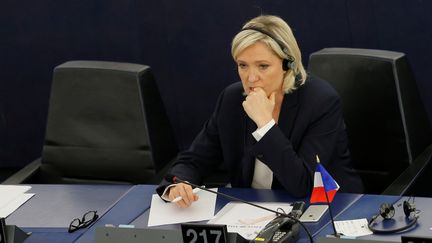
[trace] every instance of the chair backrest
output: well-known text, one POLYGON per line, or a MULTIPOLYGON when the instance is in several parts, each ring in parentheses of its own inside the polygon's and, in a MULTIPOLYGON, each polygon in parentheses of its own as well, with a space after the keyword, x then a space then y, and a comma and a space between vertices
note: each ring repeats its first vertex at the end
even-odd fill
POLYGON ((154 176, 177 152, 177 148, 168 118, 150 67, 136 64, 95 61, 69 61, 55 68, 51 92, 45 141, 43 149, 40 172, 37 180, 53 183, 157 183, 154 176))
POLYGON ((341 48, 326 48, 314 53, 310 57, 308 71, 313 74, 329 82, 338 91, 342 100, 345 120, 350 143, 353 165, 363 179, 367 193, 381 193, 401 172, 405 168, 431 143, 431 130, 427 115, 418 93, 416 83, 404 53, 376 50, 341 48))

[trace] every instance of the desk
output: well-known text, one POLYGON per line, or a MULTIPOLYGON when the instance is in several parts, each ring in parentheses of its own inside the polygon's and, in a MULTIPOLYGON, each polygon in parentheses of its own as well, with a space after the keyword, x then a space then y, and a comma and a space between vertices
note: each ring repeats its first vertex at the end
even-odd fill
MULTIPOLYGON (((33 232, 26 242, 93 242, 96 228, 109 224, 133 224, 137 227, 146 228, 151 200, 151 196, 155 191, 155 185, 138 185, 134 186, 122 185, 32 185, 31 192, 36 193, 36 195, 6 219, 8 224, 15 224, 27 232, 33 232), (67 233, 67 228, 71 220, 90 210, 97 210, 100 217, 91 227, 79 230, 73 233, 67 233)), ((376 213, 381 203, 386 202, 396 202, 400 197, 373 195, 366 195, 343 193, 337 193, 332 205, 332 212, 337 220, 351 219, 364 217, 369 218, 376 213)), ((308 198, 299 199, 288 196, 286 192, 281 190, 264 190, 229 188, 222 188, 218 191, 249 201, 256 202, 272 201, 279 202, 290 202, 302 200, 309 202, 308 198)), ((416 198, 416 206, 423 211, 420 217, 420 224, 413 234, 419 233, 423 234, 427 233, 432 225, 426 224, 423 220, 432 218, 432 210, 426 210, 432 201, 432 198, 416 198)), ((318 223, 305 223, 314 238, 333 233, 328 212, 318 223)), ((216 204, 215 212, 219 211, 229 201, 218 196, 216 204)), ((309 242, 305 233, 302 229, 299 242, 309 242)), ((156 228, 175 228, 179 225, 163 226, 156 228)), ((386 236, 384 240, 398 239, 398 236, 390 237, 386 236)), ((373 235, 373 239, 380 237, 373 235)))
MULTIPOLYGON (((108 224, 133 224, 137 227, 147 227, 148 218, 151 196, 155 191, 155 185, 138 185, 134 186, 110 185, 32 185, 31 192, 36 193, 36 195, 6 219, 8 224, 14 224, 26 231, 33 233, 25 242, 93 242, 96 228, 108 224), (73 233, 67 233, 67 228, 71 220, 82 215, 89 210, 97 210, 100 217, 91 227, 79 230, 73 233)), ((228 188, 221 188, 220 191, 246 200, 258 202, 271 201, 289 202, 301 200, 308 201, 307 199, 298 199, 288 196, 283 190, 263 190, 228 188)), ((340 193, 335 196, 333 211, 335 215, 342 213, 351 205, 361 198, 361 195, 340 193)), ((320 222, 307 224, 314 236, 327 224, 328 216, 325 216, 320 222)), ((218 196, 215 212, 219 211, 228 201, 218 196)), ((301 237, 306 239, 306 235, 303 231, 301 237)))

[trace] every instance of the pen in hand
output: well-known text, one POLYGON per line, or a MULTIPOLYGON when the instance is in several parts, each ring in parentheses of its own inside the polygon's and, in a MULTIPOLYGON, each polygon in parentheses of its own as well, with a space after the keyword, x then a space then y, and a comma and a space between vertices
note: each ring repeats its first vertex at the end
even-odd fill
MULTIPOLYGON (((179 196, 177 197, 170 202, 174 203, 178 202, 183 199, 181 196, 179 196)), ((192 192, 195 194, 201 190, 199 187, 197 187, 193 189, 192 192)))

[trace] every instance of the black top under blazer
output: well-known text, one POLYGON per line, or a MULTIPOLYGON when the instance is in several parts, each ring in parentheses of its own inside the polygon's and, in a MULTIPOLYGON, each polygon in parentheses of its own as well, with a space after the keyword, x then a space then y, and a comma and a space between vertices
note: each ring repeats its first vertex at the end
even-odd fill
MULTIPOLYGON (((255 157, 266 164, 273 172, 273 181, 272 188, 283 188, 294 197, 303 197, 311 193, 313 186, 313 182, 317 154, 322 164, 337 182, 340 186, 340 191, 349 192, 362 192, 363 188, 361 181, 350 165, 350 155, 348 147, 348 140, 342 115, 341 101, 337 93, 328 83, 310 75, 304 85, 290 93, 285 95, 281 109, 278 124, 272 127, 258 143, 252 135, 257 128, 256 124, 248 117, 241 105, 244 99, 242 83, 238 82, 230 85, 219 96, 215 110, 191 145, 189 149, 179 154, 170 173, 179 178, 200 185, 203 176, 210 174, 219 164, 224 162, 229 171, 229 176, 232 187, 250 187, 254 172, 255 157)), ((161 194, 169 182, 163 181, 156 191, 161 194)))

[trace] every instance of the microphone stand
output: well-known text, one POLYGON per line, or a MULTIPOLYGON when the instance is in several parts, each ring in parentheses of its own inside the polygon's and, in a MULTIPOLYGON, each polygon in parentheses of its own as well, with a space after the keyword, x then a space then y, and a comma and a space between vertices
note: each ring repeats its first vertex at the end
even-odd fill
POLYGON ((253 203, 245 201, 245 200, 228 195, 220 192, 216 192, 208 189, 203 186, 199 186, 195 184, 185 181, 180 179, 175 176, 172 176, 172 182, 177 183, 183 183, 191 186, 195 188, 199 188, 202 190, 215 194, 220 195, 231 200, 235 201, 239 201, 246 204, 268 211, 275 213, 277 215, 281 215, 285 217, 289 218, 300 224, 307 234, 311 243, 313 243, 313 239, 312 236, 306 227, 298 218, 294 217, 291 215, 273 210, 253 203))

